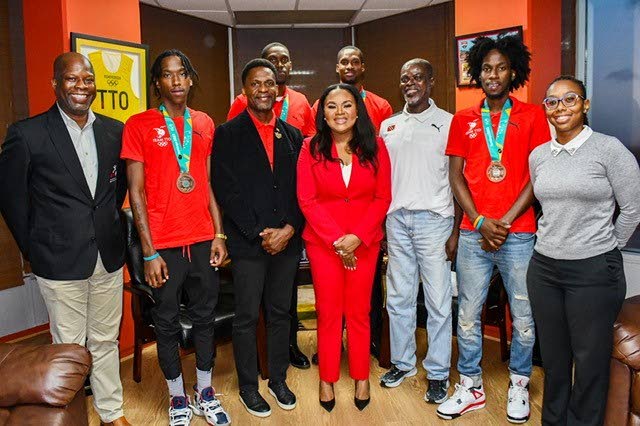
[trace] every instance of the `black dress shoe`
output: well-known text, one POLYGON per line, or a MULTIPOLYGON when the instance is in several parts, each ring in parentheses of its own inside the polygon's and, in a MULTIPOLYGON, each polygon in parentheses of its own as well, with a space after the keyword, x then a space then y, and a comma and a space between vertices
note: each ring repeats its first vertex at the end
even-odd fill
POLYGON ((297 402, 295 394, 288 388, 287 383, 283 381, 276 383, 269 383, 269 393, 275 398, 277 403, 282 409, 287 410, 291 410, 295 407, 297 402))
MULTIPOLYGON (((320 398, 319 401, 320 405, 328 412, 331 412, 335 406, 335 392, 332 393, 334 393, 334 397, 330 400, 326 401, 322 401, 320 398)), ((333 385, 331 382, 331 388, 333 392, 333 385)), ((320 383, 320 388, 322 388, 322 383, 320 383)))
POLYGON ((305 354, 301 352, 297 345, 290 345, 289 350, 290 364, 294 367, 301 369, 306 369, 310 368, 310 364, 309 360, 305 354))
POLYGON ((320 404, 327 412, 331 412, 335 406, 335 396, 334 398, 328 401, 325 401, 319 400, 320 404))
MULTIPOLYGON (((368 398, 364 399, 360 399, 355 396, 354 397, 354 403, 357 408, 361 411, 369 404, 370 400, 370 395, 368 398)), ((356 392, 357 390, 357 380, 355 384, 356 392)))
POLYGON ((255 416, 260 417, 267 417, 271 414, 271 410, 269 405, 260 394, 257 390, 251 390, 249 391, 240 391, 240 399, 243 404, 249 413, 255 416))
POLYGON ((356 397, 354 397, 354 403, 358 410, 362 411, 368 405, 370 401, 370 397, 366 399, 359 399, 356 397))

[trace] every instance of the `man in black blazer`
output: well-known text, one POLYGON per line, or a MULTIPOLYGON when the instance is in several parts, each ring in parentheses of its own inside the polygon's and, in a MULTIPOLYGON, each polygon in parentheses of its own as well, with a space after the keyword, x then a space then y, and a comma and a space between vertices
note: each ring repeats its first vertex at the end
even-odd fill
POLYGON ((261 417, 271 415, 270 407, 258 392, 256 338, 256 328, 261 301, 264 306, 267 328, 269 370, 270 376, 269 391, 281 408, 289 410, 296 406, 296 398, 286 385, 286 371, 289 364, 289 338, 291 293, 302 249, 301 233, 304 220, 298 205, 296 193, 296 165, 303 138, 299 130, 276 117, 272 109, 277 93, 276 68, 266 59, 253 59, 242 70, 243 93, 247 96, 248 107, 244 112, 216 129, 212 155, 212 185, 217 199, 223 210, 223 224, 228 237, 227 246, 232 262, 236 310, 233 327, 234 353, 239 382, 241 400, 251 414, 261 417))
POLYGON ((119 376, 118 336, 122 307, 122 268, 124 261, 124 238, 118 213, 127 192, 124 165, 120 158, 122 122, 91 112, 90 107, 97 93, 92 64, 79 53, 65 53, 55 59, 52 83, 57 102, 46 112, 11 125, 0 154, 0 210, 24 257, 30 261, 49 313, 50 329, 54 343, 75 343, 87 346, 93 357, 91 381, 97 413, 105 424, 127 425, 122 408, 122 387, 119 376))

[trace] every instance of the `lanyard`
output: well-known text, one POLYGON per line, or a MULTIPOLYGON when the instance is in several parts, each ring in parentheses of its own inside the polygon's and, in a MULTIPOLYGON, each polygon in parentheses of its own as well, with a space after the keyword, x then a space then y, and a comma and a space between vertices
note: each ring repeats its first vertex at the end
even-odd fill
POLYGON ((363 89, 365 88, 361 89, 360 94, 362 99, 365 100, 366 98, 366 91, 363 89))
POLYGON ((167 128, 169 132, 175 155, 176 156, 181 173, 189 173, 190 159, 192 144, 192 122, 189 109, 185 107, 184 118, 184 139, 181 145, 179 135, 173 120, 169 115, 164 105, 160 105, 159 109, 163 114, 167 128))
POLYGON ((280 119, 286 122, 287 120, 289 108, 289 95, 287 94, 284 99, 280 116, 280 119))
POLYGON ((507 127, 511 111, 511 101, 509 98, 504 104, 501 113, 499 124, 495 136, 494 134, 491 122, 490 111, 486 98, 485 98, 481 112, 484 132, 486 141, 492 161, 495 162, 500 162, 503 150, 507 127))

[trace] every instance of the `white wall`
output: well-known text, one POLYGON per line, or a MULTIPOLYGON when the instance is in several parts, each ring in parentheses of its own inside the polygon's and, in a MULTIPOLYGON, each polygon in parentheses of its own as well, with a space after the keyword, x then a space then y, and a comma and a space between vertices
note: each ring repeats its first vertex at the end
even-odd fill
POLYGON ((24 285, 0 291, 0 337, 8 335, 44 324, 48 322, 48 317, 46 307, 40 293, 35 277, 31 274, 24 277, 24 285))
POLYGON ((628 298, 633 296, 640 295, 640 253, 630 252, 623 251, 624 266, 627 284, 627 290, 626 297, 628 298))

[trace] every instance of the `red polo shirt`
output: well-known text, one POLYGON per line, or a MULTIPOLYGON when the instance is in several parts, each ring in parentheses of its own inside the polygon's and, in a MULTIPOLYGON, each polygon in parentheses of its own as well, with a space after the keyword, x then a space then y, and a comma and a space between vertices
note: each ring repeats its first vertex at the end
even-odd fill
MULTIPOLYGON (((505 179, 497 183, 490 182, 485 173, 491 162, 491 159, 484 135, 480 108, 482 103, 456 113, 453 118, 449 134, 446 155, 465 158, 464 175, 478 213, 499 220, 511 207, 521 192, 530 180, 528 161, 529 154, 535 147, 551 140, 548 122, 541 106, 521 102, 510 96, 513 105, 505 138, 504 149, 501 160, 507 171, 505 179)), ((536 226, 533 208, 531 207, 511 224, 510 232, 536 232, 536 226)), ((461 227, 462 229, 473 230, 472 224, 465 212, 461 227)), ((494 135, 499 123, 500 113, 491 114, 494 135)))
MULTIPOLYGON (((300 130, 305 137, 314 135, 316 133, 315 124, 315 114, 312 113, 309 103, 305 95, 290 88, 286 87, 284 95, 276 99, 273 109, 275 114, 280 118, 285 97, 289 95, 289 110, 285 121, 300 130)), ((245 110, 247 106, 247 100, 245 94, 241 94, 236 97, 229 110, 227 120, 228 121, 235 117, 245 110)))
MULTIPOLYGON (((214 239, 214 227, 209 208, 209 179, 206 167, 206 160, 211 154, 214 126, 212 119, 205 113, 189 109, 192 119, 193 137, 189 172, 197 183, 192 192, 186 194, 179 191, 176 183, 180 172, 164 117, 158 109, 152 109, 129 117, 124 127, 122 142, 121 158, 144 162, 145 192, 149 225, 154 249, 174 248, 214 239)), ((177 117, 173 119, 182 142, 184 125, 183 117, 177 117)))
MULTIPOLYGON (((367 90, 365 90, 366 95, 364 101, 367 112, 374 126, 376 134, 377 136, 379 134, 380 126, 382 122, 393 114, 392 106, 383 98, 367 90)), ((314 120, 317 112, 319 100, 316 100, 312 108, 314 120)))
POLYGON ((274 165, 274 134, 276 118, 275 112, 272 117, 269 123, 263 123, 248 110, 247 110, 251 119, 255 126, 257 130, 265 150, 272 170, 274 165))

